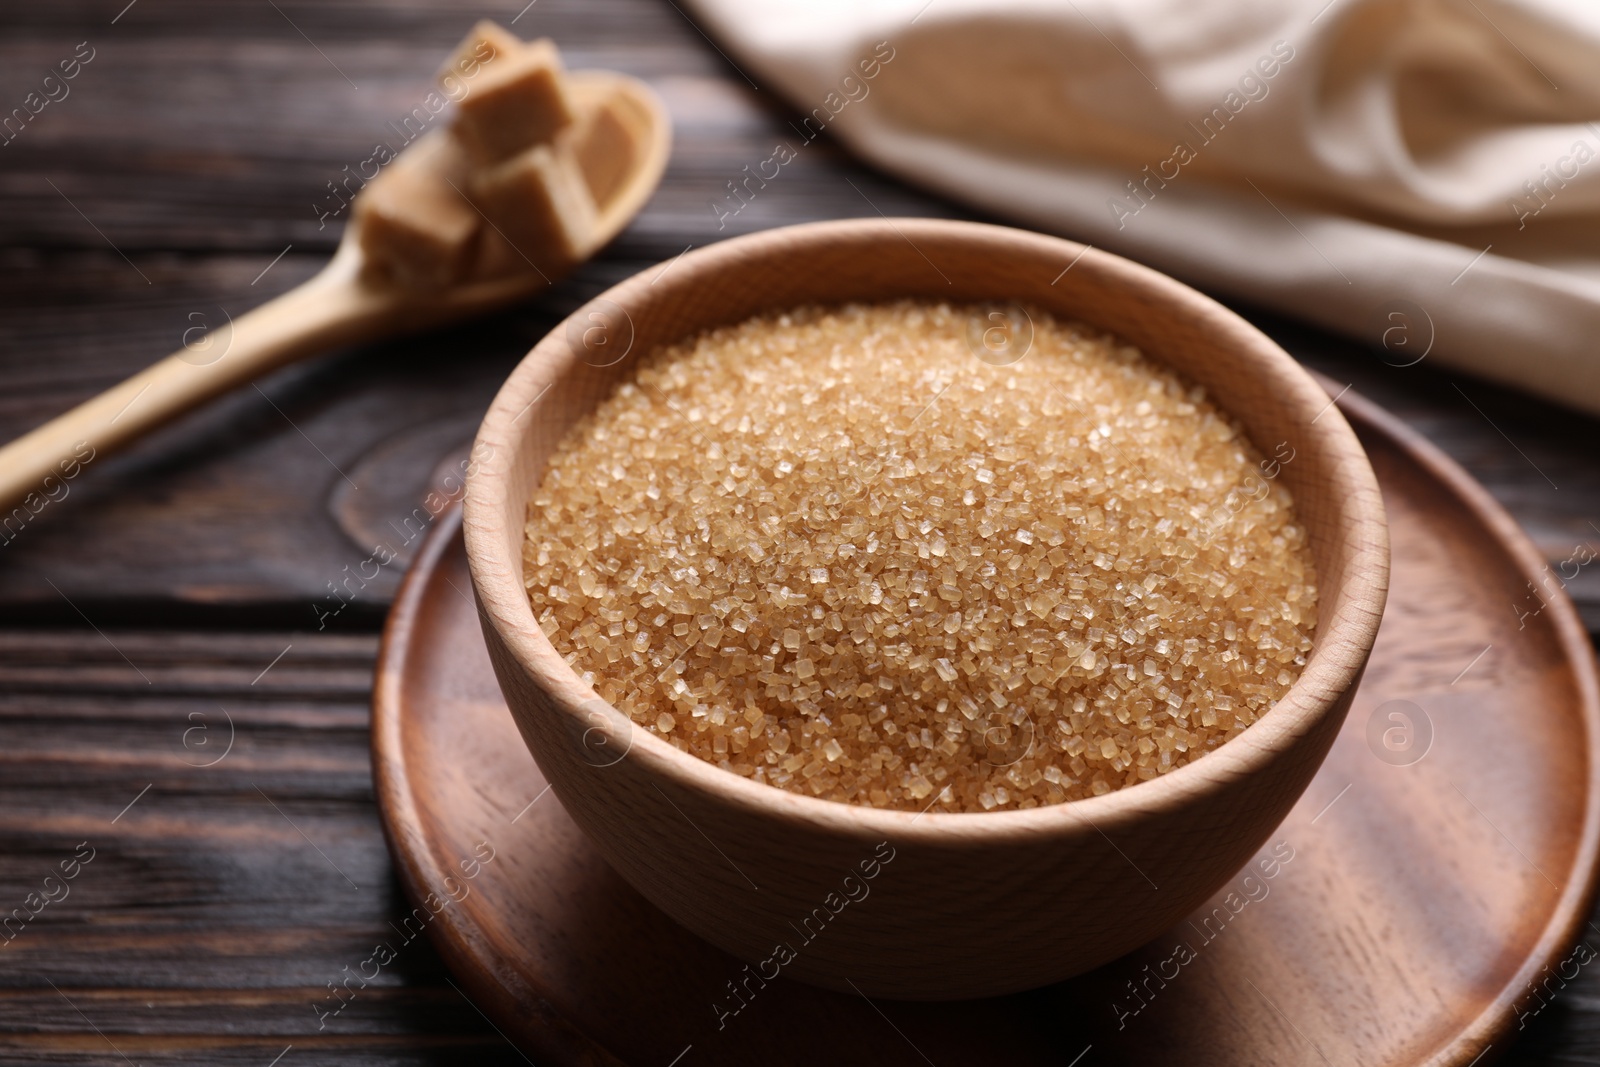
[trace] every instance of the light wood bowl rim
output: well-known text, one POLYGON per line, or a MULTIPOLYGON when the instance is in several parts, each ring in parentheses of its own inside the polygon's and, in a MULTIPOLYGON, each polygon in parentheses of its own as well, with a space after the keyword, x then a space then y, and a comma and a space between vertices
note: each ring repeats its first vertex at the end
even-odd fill
MULTIPOLYGON (((1341 589, 1319 589, 1319 597, 1336 596, 1336 609, 1300 678, 1277 704, 1244 732, 1203 757, 1160 777, 1099 796, 1030 809, 999 812, 911 812, 814 798, 743 778, 695 757, 635 724, 628 754, 661 780, 776 824, 800 824, 866 841, 885 839, 934 845, 1029 843, 1082 833, 1087 823, 1101 829, 1143 823, 1262 770, 1319 724, 1358 679, 1375 640, 1387 593, 1389 561, 1387 527, 1376 477, 1352 429, 1322 388, 1286 351, 1237 314, 1188 286, 1141 264, 1069 240, 997 225, 938 219, 884 217, 807 223, 735 237, 683 255, 664 274, 658 264, 634 275, 599 295, 625 308, 636 306, 653 284, 684 292, 758 254, 793 252, 797 242, 955 240, 994 256, 1041 253, 1134 290, 1151 302, 1216 324, 1283 392, 1283 402, 1307 413, 1306 435, 1331 439, 1345 462, 1323 473, 1338 496, 1341 534, 1351 545, 1350 578, 1341 589)), ((580 706, 599 699, 557 653, 537 624, 522 581, 522 530, 506 531, 503 515, 525 515, 526 503, 508 509, 509 472, 498 462, 470 474, 464 506, 464 538, 476 596, 489 624, 533 684, 577 722, 580 706), (519 547, 509 559, 501 547, 508 543, 519 547)), ((577 362, 561 339, 580 309, 550 331, 511 372, 481 424, 476 447, 493 449, 490 455, 516 455, 526 432, 516 422, 541 392, 577 362)))

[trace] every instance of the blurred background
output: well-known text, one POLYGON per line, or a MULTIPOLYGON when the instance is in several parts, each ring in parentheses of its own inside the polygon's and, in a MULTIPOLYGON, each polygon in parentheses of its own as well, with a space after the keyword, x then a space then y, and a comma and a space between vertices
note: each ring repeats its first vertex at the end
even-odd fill
MULTIPOLYGON (((807 220, 904 215, 984 217, 867 169, 824 134, 735 215, 717 211, 727 181, 766 157, 802 117, 772 91, 756 88, 671 0, 542 0, 481 5, 287 0, 71 0, 0 8, 0 114, 13 114, 67 60, 80 68, 0 144, 0 440, 9 440, 186 344, 198 352, 236 316, 312 276, 335 249, 344 219, 328 189, 429 92, 434 69, 474 20, 491 17, 524 37, 554 37, 572 68, 607 67, 647 79, 670 107, 675 149, 663 185, 639 219, 594 261, 525 306, 456 328, 360 349, 272 374, 86 470, 49 509, 0 546, 0 913, 23 901, 78 840, 91 843, 93 872, 0 949, 0 1062, 19 1063, 524 1063, 452 984, 432 949, 421 943, 325 1026, 308 1006, 405 911, 372 802, 367 727, 371 674, 383 617, 416 542, 374 575, 364 562, 465 459, 478 419, 508 370, 550 327, 592 295, 648 266, 729 236, 807 220), (363 572, 355 599, 331 597, 353 570, 363 572)), ((1595 420, 1499 386, 1392 357, 1377 335, 1359 342, 1233 303, 1307 365, 1385 406, 1465 466, 1518 519, 1560 574, 1592 634, 1600 627, 1600 570, 1571 560, 1600 552, 1600 463, 1595 420)), ((1526 1027, 1505 1063, 1600 1063, 1600 980, 1588 972, 1526 1027)))

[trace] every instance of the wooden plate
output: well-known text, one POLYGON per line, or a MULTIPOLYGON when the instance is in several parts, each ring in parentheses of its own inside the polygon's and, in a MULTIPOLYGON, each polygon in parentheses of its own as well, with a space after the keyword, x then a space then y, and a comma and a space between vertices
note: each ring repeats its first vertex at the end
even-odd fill
POLYGON ((373 745, 377 791, 397 869, 417 909, 405 934, 426 928, 467 991, 504 1034, 539 1064, 1053 1064, 1194 1064, 1465 1065, 1491 1060, 1547 995, 1593 955, 1573 944, 1592 900, 1600 825, 1600 701, 1591 646, 1556 578, 1507 514, 1452 461, 1376 406, 1347 393, 1340 402, 1372 457, 1390 514, 1394 568, 1389 605, 1366 678, 1335 748, 1306 794, 1257 859, 1204 909, 1144 949, 1072 982, 1004 999, 942 1004, 875 1002, 779 980, 768 983, 674 924, 614 875, 564 813, 519 737, 494 680, 481 637, 455 512, 439 521, 403 585, 385 634, 374 698, 373 745))

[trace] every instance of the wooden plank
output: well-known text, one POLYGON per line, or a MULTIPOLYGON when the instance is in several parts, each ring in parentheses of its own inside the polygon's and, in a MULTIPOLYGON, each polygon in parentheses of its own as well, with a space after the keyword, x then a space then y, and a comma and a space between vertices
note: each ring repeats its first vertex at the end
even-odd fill
MULTIPOLYGON (((376 646, 373 636, 64 630, 0 631, 0 877, 0 903, 19 908, 85 840, 95 852, 62 896, 0 947, 0 1058, 9 1063, 120 1063, 82 1019, 86 1017, 137 1062, 265 1064, 291 1044, 302 1062, 393 1064, 431 1062, 520 1063, 445 982, 446 971, 425 939, 399 945, 398 958, 320 1029, 328 988, 382 942, 396 944, 407 907, 393 878, 374 809, 367 766, 366 684, 376 646), (117 688, 106 683, 125 656, 151 679, 117 688), (215 765, 227 720, 231 713, 236 743, 215 765)), ((1527 1022, 1529 1039, 1508 1063, 1566 1063, 1565 1051, 1600 1046, 1600 980, 1586 971, 1527 1022)))
MULTIPOLYGON (((3 150, 7 156, 7 199, 19 209, 0 216, 0 242, 9 247, 122 249, 132 261, 134 277, 160 264, 162 250, 277 251, 292 241, 301 251, 332 251, 345 216, 327 184, 348 177, 379 143, 404 147, 403 121, 432 89, 432 72, 472 19, 461 17, 423 43, 326 41, 327 63, 279 19, 287 38, 262 41, 226 29, 203 49, 166 38, 104 39, 59 104, 48 104, 3 150), (354 91, 334 66, 363 86, 354 91)), ((827 141, 802 146, 795 161, 724 228, 707 204, 726 195, 725 183, 770 155, 777 139, 799 143, 783 103, 728 76, 720 57, 671 44, 684 33, 699 38, 680 17, 665 23, 659 45, 585 48, 581 39, 562 31, 564 5, 555 0, 539 25, 562 45, 569 66, 619 69, 647 80, 661 93, 674 119, 675 153, 662 194, 633 230, 632 239, 671 246, 681 234, 722 235, 810 218, 875 213, 859 192, 839 180, 842 153, 827 141)), ((19 39, 3 46, 10 76, 0 84, 17 102, 77 46, 62 38, 19 39)), ((932 198, 856 182, 890 214, 916 203, 920 215, 932 198)))
MULTIPOLYGON (((588 295, 650 263, 731 234, 802 220, 874 213, 960 214, 948 204, 868 174, 825 142, 812 145, 723 230, 708 205, 729 178, 789 134, 784 107, 743 83, 677 14, 656 4, 541 4, 538 27, 568 43, 574 64, 610 64, 651 77, 672 107, 679 145, 662 190, 636 225, 595 263, 526 308, 448 333, 382 345, 282 373, 176 425, 123 457, 98 464, 14 543, 0 547, 0 598, 37 618, 82 624, 75 603, 100 624, 144 616, 156 604, 171 617, 209 617, 217 607, 265 610, 276 625, 315 626, 326 621, 328 588, 370 555, 381 532, 413 513, 440 461, 470 437, 478 415, 517 356, 588 295), (630 43, 608 43, 607 29, 624 16, 635 29, 630 43)), ((280 16, 232 7, 139 5, 112 28, 103 5, 79 4, 50 17, 13 11, 0 90, 26 91, 25 71, 48 68, 71 37, 105 16, 106 46, 73 82, 75 90, 8 147, 0 284, 14 308, 0 330, 0 434, 15 435, 181 345, 187 329, 208 327, 311 275, 331 247, 338 222, 318 232, 308 197, 426 88, 428 72, 455 32, 452 17, 418 8, 287 6, 283 10, 341 66, 391 76, 355 93, 280 16), (76 210, 81 209, 136 265, 114 252, 76 210), (388 36, 374 44, 371 20, 385 20, 388 36), (287 245, 294 248, 256 280, 287 245)), ((1430 367, 1388 368, 1358 346, 1255 313, 1307 362, 1389 404, 1466 464, 1521 518, 1556 565, 1600 544, 1593 508, 1600 464, 1584 443, 1590 423, 1470 382, 1462 386, 1480 412, 1430 367)), ((395 588, 393 568, 376 576, 331 625, 374 624, 395 588)), ((1600 576, 1569 562, 1570 586, 1593 624, 1600 623, 1600 576)))
POLYGON ((289 1043, 318 1062, 411 1062, 429 1051, 505 1063, 509 1049, 453 987, 424 933, 400 927, 411 910, 395 881, 372 800, 366 705, 376 641, 372 636, 116 632, 0 630, 0 873, 0 1003, 0 1058, 9 1063, 83 1062, 103 1052, 86 1017, 127 1054, 173 1062, 266 1063, 289 1043), (379 942, 395 946, 397 959, 349 990, 347 1007, 332 1016, 328 985, 361 968, 379 942))
MULTIPOLYGON (((36 618, 82 623, 63 593, 101 625, 133 617, 153 603, 174 602, 197 611, 216 604, 268 607, 276 624, 314 628, 330 608, 328 587, 369 557, 378 540, 404 542, 391 523, 403 523, 470 438, 482 409, 517 358, 572 305, 645 261, 607 258, 538 304, 457 331, 378 346, 281 373, 173 426, 127 455, 90 468, 62 501, 0 551, 0 601, 26 607, 36 618)), ((1475 473, 1530 531, 1581 606, 1592 629, 1600 625, 1600 571, 1573 553, 1600 550, 1594 501, 1600 498, 1600 457, 1589 444, 1591 420, 1424 365, 1401 370, 1383 365, 1360 347, 1258 314, 1254 317, 1307 363, 1389 406, 1475 473)), ((15 432, 140 366, 151 352, 176 347, 190 307, 220 322, 217 305, 241 307, 222 291, 228 283, 243 288, 261 259, 209 258, 217 277, 208 291, 190 270, 186 296, 157 306, 114 305, 72 315, 70 280, 48 290, 35 281, 31 332, 1 325, 10 352, 32 351, 38 358, 3 365, 0 383, 0 432, 15 432)), ((392 595, 397 573, 390 567, 373 580, 330 625, 373 624, 392 595)), ((289 256, 274 269, 282 285, 313 270, 315 259, 289 256)), ((97 258, 101 277, 120 273, 107 257, 97 258)), ((75 253, 74 274, 94 254, 75 253)), ((1531 599, 1507 611, 1536 608, 1531 599)))
MULTIPOLYGON (((122 457, 98 463, 14 543, 0 546, 0 601, 27 608, 30 618, 82 624, 79 607, 98 625, 162 614, 191 620, 246 605, 287 626, 322 626, 330 607, 319 602, 386 537, 415 510, 440 462, 470 436, 494 389, 517 357, 585 298, 647 265, 722 236, 789 222, 872 212, 949 213, 938 201, 863 174, 830 144, 811 145, 758 200, 722 229, 708 203, 745 164, 762 160, 788 129, 774 103, 739 80, 671 7, 638 3, 591 6, 556 1, 528 15, 565 44, 572 65, 611 65, 651 78, 673 109, 678 149, 661 192, 634 226, 599 259, 526 308, 448 333, 377 346, 277 375, 175 425, 122 457), (635 43, 610 43, 608 32, 624 18, 635 43)), ((425 91, 430 71, 467 20, 414 10, 281 5, 333 60, 328 64, 272 10, 208 5, 171 10, 134 7, 74 83, 73 93, 8 146, 0 245, 26 247, 0 257, 0 288, 21 312, 1 323, 0 392, 0 435, 14 436, 180 346, 187 330, 210 327, 311 275, 331 248, 339 222, 319 231, 310 197, 425 91), (333 67, 388 76, 352 92, 333 67), (389 37, 373 41, 373 19, 389 19, 389 37)), ((105 12, 97 5, 76 5, 49 19, 10 11, 17 34, 0 47, 5 71, 48 70, 63 42, 105 12)), ((333 625, 374 625, 395 586, 393 567, 370 581, 333 625)))
POLYGON ((298 1039, 146 1037, 111 1032, 115 1038, 86 1029, 81 1033, 39 1036, 19 1041, 0 1036, 0 1050, 9 1066, 72 1064, 76 1067, 127 1067, 137 1055, 141 1064, 158 1063, 170 1067, 293 1067, 298 1062, 350 1067, 435 1067, 439 1064, 467 1062, 493 1067, 519 1067, 529 1062, 491 1031, 475 1039, 443 1039, 417 1034, 357 1035, 330 1039, 322 1035, 298 1039))
MULTIPOLYGON (((364 728, 374 634, 396 584, 398 565, 380 570, 333 616, 329 592, 385 538, 408 550, 406 519, 455 459, 500 380, 524 350, 593 292, 689 246, 789 222, 877 213, 968 216, 963 209, 867 172, 825 139, 812 144, 724 228, 710 207, 733 177, 790 137, 788 107, 750 86, 671 5, 648 0, 539 0, 515 29, 555 36, 574 66, 606 66, 646 77, 670 104, 678 148, 661 190, 635 225, 594 263, 529 305, 458 330, 355 351, 280 374, 176 425, 124 457, 93 464, 66 498, 0 549, 0 708, 0 907, 16 907, 84 839, 99 850, 71 892, 0 950, 0 1062, 24 1064, 272 1064, 524 1063, 447 984, 440 960, 421 940, 321 1031, 311 997, 369 951, 404 911, 372 810, 364 728), (213 768, 209 761, 230 715, 237 745, 213 768), (321 847, 361 889, 354 892, 315 851, 321 847)), ((417 0, 218 2, 211 0, 67 0, 0 9, 0 113, 9 110, 84 39, 97 50, 66 99, 48 106, 0 156, 0 436, 13 436, 180 346, 185 330, 249 307, 310 276, 334 246, 339 221, 318 227, 317 196, 422 97, 434 65, 475 17, 514 18, 525 0, 469 11, 417 0)), ((1579 544, 1600 548, 1593 422, 1432 368, 1389 368, 1363 348, 1245 309, 1303 360, 1389 406, 1463 462, 1514 512, 1557 565, 1579 544)), ((1585 971, 1530 1022, 1507 1064, 1588 1063, 1600 1048, 1600 980, 1585 971)), ((1600 629, 1600 578, 1590 563, 1569 583, 1593 629, 1600 629)))

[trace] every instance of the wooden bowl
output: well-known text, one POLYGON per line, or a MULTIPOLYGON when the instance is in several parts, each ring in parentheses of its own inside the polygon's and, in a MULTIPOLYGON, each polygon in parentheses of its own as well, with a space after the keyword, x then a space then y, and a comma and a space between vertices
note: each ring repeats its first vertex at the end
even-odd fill
POLYGON ((729 240, 636 275, 581 309, 534 347, 498 393, 480 429, 465 505, 465 543, 491 662, 520 732, 565 808, 627 882, 684 926, 751 964, 730 980, 719 1011, 747 1002, 777 973, 834 989, 905 999, 973 998, 1036 987, 1090 970, 1147 942, 1217 891, 1256 852, 1310 782, 1346 715, 1375 638, 1388 586, 1388 537, 1378 486, 1362 447, 1324 391, 1283 350, 1233 312, 1166 276, 1098 250, 1010 228, 936 220, 886 219, 815 223, 729 240), (556 442, 654 347, 763 312, 805 304, 908 299, 1017 302, 1111 331, 1205 387, 1214 401, 1237 417, 1265 454, 1287 441, 1296 457, 1280 470, 1308 534, 1321 583, 1315 649, 1300 679, 1269 713, 1221 748, 1162 777, 1095 798, 1017 812, 920 814, 819 800, 747 780, 688 755, 611 708, 566 665, 537 626, 524 588, 522 557, 526 503, 556 442))

